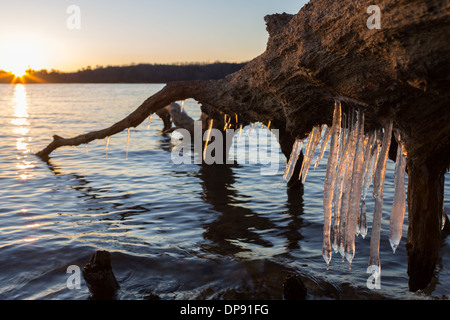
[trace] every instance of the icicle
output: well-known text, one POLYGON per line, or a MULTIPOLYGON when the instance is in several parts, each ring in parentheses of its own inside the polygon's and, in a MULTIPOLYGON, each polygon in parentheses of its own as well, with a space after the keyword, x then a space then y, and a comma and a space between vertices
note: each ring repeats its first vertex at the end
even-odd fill
POLYGON ((86 143, 85 146, 85 152, 88 153, 88 148, 86 143))
POLYGON ((444 230, 446 222, 446 212, 445 214, 444 210, 442 210, 441 223, 441 227, 440 229, 441 231, 444 230))
POLYGON ((210 138, 212 130, 213 123, 213 119, 210 119, 210 123, 207 136, 205 143, 203 155, 203 159, 207 158, 206 157, 206 152, 207 148, 210 138))
POLYGON ((367 227, 366 208, 366 204, 364 200, 363 199, 361 206, 360 214, 359 227, 360 233, 363 239, 366 237, 367 233, 367 227))
POLYGON ((355 238, 357 221, 359 214, 359 207, 361 198, 363 177, 364 155, 364 113, 361 111, 357 111, 357 130, 355 154, 351 184, 349 203, 349 209, 346 220, 345 241, 345 250, 346 258, 349 262, 349 269, 351 268, 351 264, 355 253, 355 238))
POLYGON ((236 125, 238 122, 238 116, 236 112, 235 115, 236 125))
POLYGON ((106 147, 106 158, 108 158, 108 150, 110 139, 109 135, 107 138, 106 147))
POLYGON ((304 183, 310 166, 316 149, 320 141, 321 135, 321 129, 319 126, 315 126, 311 132, 309 136, 307 147, 305 152, 305 156, 303 160, 301 170, 299 175, 299 179, 302 179, 303 184, 304 183))
POLYGON ((268 130, 270 130, 271 122, 271 120, 269 120, 267 127, 268 130))
MULTIPOLYGON (((368 175, 368 171, 370 170, 370 163, 371 157, 370 159, 371 152, 373 148, 373 142, 375 138, 374 131, 365 136, 364 145, 365 150, 364 151, 364 160, 362 179, 362 193, 365 186, 365 180, 368 175)), ((362 235, 361 231, 364 229, 364 223, 366 223, 362 221, 366 219, 365 198, 361 197, 362 203, 361 201, 361 206, 360 210, 358 214, 356 236, 362 235), (364 211, 363 209, 364 206, 364 211)), ((364 235, 363 239, 366 236, 364 235)))
POLYGON ((347 219, 349 208, 349 202, 351 187, 351 181, 353 173, 353 164, 355 156, 356 143, 357 137, 357 127, 355 123, 354 116, 354 110, 349 118, 348 141, 346 148, 344 152, 345 157, 343 165, 342 173, 344 174, 341 191, 340 220, 341 222, 339 226, 339 251, 342 257, 343 262, 345 258, 345 237, 347 230, 347 219))
POLYGON ((254 128, 254 123, 251 123, 249 128, 248 133, 247 135, 250 136, 252 132, 252 131, 254 128))
MULTIPOLYGON (((341 212, 341 205, 342 197, 343 183, 346 171, 345 170, 345 166, 347 159, 348 152, 347 152, 349 140, 350 124, 349 124, 347 129, 343 128, 341 131, 340 141, 338 171, 337 173, 338 175, 334 190, 334 213, 333 236, 333 242, 332 246, 335 253, 339 252, 339 244, 341 240, 341 234, 340 229, 342 228, 341 223, 343 224, 341 212)), ((347 117, 344 113, 343 116, 342 123, 346 124, 347 120, 346 119, 347 117)))
POLYGON ((241 123, 239 131, 238 142, 240 142, 242 132, 243 126, 241 123))
POLYGON ((382 216, 383 196, 385 176, 386 166, 391 140, 393 123, 390 121, 384 125, 384 132, 381 151, 377 162, 373 185, 373 194, 375 201, 375 207, 373 217, 372 229, 370 245, 370 251, 369 266, 377 266, 380 271, 381 267, 381 263, 379 257, 379 252, 380 236, 382 216))
POLYGON ((329 267, 332 255, 331 242, 331 226, 332 206, 334 186, 337 174, 336 173, 337 160, 339 147, 339 139, 341 127, 341 106, 340 102, 335 102, 333 117, 333 122, 331 132, 330 150, 328 158, 326 175, 325 177, 323 201, 324 213, 323 242, 322 255, 327 265, 327 270, 329 267))
POLYGON ((296 140, 292 148, 289 161, 286 165, 283 177, 288 182, 291 178, 297 162, 300 153, 302 149, 303 144, 303 140, 297 139, 296 140))
POLYGON ((153 114, 150 114, 149 119, 148 125, 148 129, 150 129, 150 126, 152 119, 153 114))
POLYGON ((228 127, 229 122, 231 119, 232 118, 228 118, 227 114, 224 114, 224 127, 223 131, 226 131, 228 127))
POLYGON ((181 103, 181 108, 180 112, 182 113, 183 112, 185 100, 184 99, 181 103))
POLYGON ((326 149, 331 133, 331 127, 328 127, 327 125, 325 133, 323 137, 321 147, 320 146, 320 151, 316 160, 316 165, 315 163, 314 169, 316 169, 322 159, 326 149))
POLYGON ((126 155, 126 160, 128 160, 128 152, 129 146, 130 132, 130 128, 128 128, 127 139, 126 155))
POLYGON ((389 239, 393 252, 395 252, 401 240, 402 234, 402 230, 404 218, 406 207, 406 194, 404 181, 405 177, 406 160, 403 143, 401 136, 399 132, 394 133, 398 143, 397 158, 396 157, 395 171, 394 186, 395 184, 394 192, 393 205, 390 218, 390 232, 389 239))
POLYGON ((379 147, 379 143, 377 140, 377 133, 378 132, 374 131, 370 133, 368 144, 366 145, 365 162, 363 188, 363 192, 362 199, 365 200, 370 184, 372 183, 373 171, 376 164, 376 160, 378 155, 379 147))

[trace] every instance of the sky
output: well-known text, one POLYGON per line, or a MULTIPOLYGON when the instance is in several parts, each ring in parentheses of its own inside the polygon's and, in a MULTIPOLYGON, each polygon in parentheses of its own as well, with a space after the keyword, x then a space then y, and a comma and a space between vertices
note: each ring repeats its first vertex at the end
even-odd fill
POLYGON ((0 69, 19 73, 21 69, 30 67, 35 70, 46 69, 56 69, 62 71, 74 71, 88 66, 126 65, 142 63, 226 62, 243 62, 248 61, 264 52, 268 37, 264 20, 264 15, 285 12, 295 14, 303 7, 307 0, 130 0, 16 0, 0 2, 0 69))

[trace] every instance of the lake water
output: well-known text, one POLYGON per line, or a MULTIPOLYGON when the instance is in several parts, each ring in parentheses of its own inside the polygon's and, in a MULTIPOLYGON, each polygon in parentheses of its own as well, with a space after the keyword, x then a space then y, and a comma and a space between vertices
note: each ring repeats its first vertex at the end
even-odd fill
MULTIPOLYGON (((85 282, 81 278, 81 289, 67 289, 67 268, 71 265, 84 266, 96 250, 108 250, 111 254, 113 270, 121 287, 117 299, 144 299, 151 293, 165 299, 282 299, 282 283, 288 274, 295 273, 300 275, 308 289, 308 299, 446 299, 450 292, 450 245, 448 237, 442 244, 436 275, 427 291, 415 293, 409 292, 405 246, 407 232, 406 215, 402 241, 396 253, 392 253, 388 238, 389 220, 393 191, 393 162, 389 160, 386 181, 380 255, 382 265, 381 289, 372 291, 366 287, 373 200, 367 200, 369 233, 365 239, 357 238, 355 258, 351 269, 335 254, 328 271, 321 255, 323 218, 322 199, 326 159, 316 170, 310 169, 304 188, 304 195, 288 193, 282 177, 285 158, 279 153, 280 172, 275 175, 261 175, 261 163, 211 167, 194 164, 173 165, 170 154, 175 143, 170 136, 161 135, 162 121, 154 115, 149 129, 146 122, 130 132, 129 145, 127 154, 127 131, 111 137, 106 155, 106 140, 95 141, 86 146, 59 148, 52 155, 48 164, 32 155, 47 145, 54 134, 69 137, 109 126, 127 115, 163 86, 148 84, 82 84, 36 84, 32 85, 0 85, 0 157, 0 299, 89 299, 90 293, 85 282)), ((201 115, 196 101, 187 100, 183 106, 195 120, 201 115)), ((447 212, 450 208, 449 179, 447 179, 444 205, 447 212)))

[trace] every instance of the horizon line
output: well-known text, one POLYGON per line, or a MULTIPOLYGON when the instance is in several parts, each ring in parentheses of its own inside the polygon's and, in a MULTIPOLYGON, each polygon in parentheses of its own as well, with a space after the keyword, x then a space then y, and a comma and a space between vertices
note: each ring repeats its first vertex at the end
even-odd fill
MULTIPOLYGON (((54 68, 32 68, 30 65, 26 71, 31 71, 38 72, 43 70, 56 72, 61 73, 74 73, 89 70, 94 70, 107 68, 114 67, 130 67, 142 65, 165 66, 180 66, 199 65, 206 66, 204 65, 223 64, 246 64, 251 60, 238 62, 239 61, 225 61, 218 60, 214 61, 179 61, 167 63, 151 62, 141 62, 137 63, 135 62, 131 62, 127 64, 118 64, 114 65, 110 64, 104 65, 96 64, 94 68, 91 64, 89 64, 83 67, 79 67, 78 69, 67 70, 63 70, 54 68)), ((0 68, 0 72, 10 73, 13 74, 13 72, 5 70, 0 68)))

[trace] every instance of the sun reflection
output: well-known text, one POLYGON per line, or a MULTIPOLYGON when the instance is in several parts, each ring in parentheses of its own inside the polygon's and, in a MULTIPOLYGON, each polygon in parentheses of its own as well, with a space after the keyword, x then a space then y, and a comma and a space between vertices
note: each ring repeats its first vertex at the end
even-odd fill
POLYGON ((14 107, 15 112, 14 115, 15 117, 24 118, 28 117, 27 109, 26 90, 24 85, 22 84, 18 84, 15 86, 14 97, 14 102, 16 103, 14 107))
POLYGON ((24 143, 25 139, 26 138, 18 138, 16 143, 17 149, 17 150, 21 151, 25 151, 29 149, 27 149, 28 144, 25 141, 24 143))
POLYGON ((29 131, 29 129, 28 128, 20 127, 22 128, 17 128, 13 129, 13 132, 17 134, 24 135, 28 133, 29 131))
POLYGON ((18 177, 23 181, 29 180, 28 179, 33 176, 27 171, 35 167, 31 162, 26 160, 27 154, 31 152, 29 148, 29 142, 32 139, 26 135, 30 132, 28 118, 29 117, 26 90, 25 86, 22 84, 18 84, 15 86, 14 95, 13 118, 10 122, 15 126, 13 129, 13 133, 17 135, 16 144, 16 148, 19 153, 16 158, 20 161, 16 165, 18 172, 18 177))
POLYGON ((15 166, 19 169, 23 170, 30 169, 35 167, 31 162, 27 161, 24 160, 22 163, 19 163, 15 166))
POLYGON ((36 228, 40 226, 40 224, 38 223, 32 223, 34 224, 29 224, 25 226, 28 228, 36 228))

